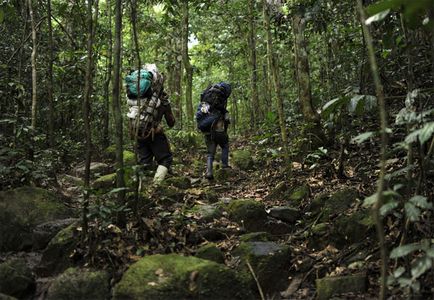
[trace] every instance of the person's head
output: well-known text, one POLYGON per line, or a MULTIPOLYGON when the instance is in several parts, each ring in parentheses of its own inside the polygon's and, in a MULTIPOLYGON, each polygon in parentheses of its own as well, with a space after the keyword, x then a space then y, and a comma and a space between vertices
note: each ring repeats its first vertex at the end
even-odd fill
POLYGON ((230 96, 231 92, 231 85, 229 83, 225 82, 220 82, 219 84, 224 90, 226 98, 228 98, 230 96))

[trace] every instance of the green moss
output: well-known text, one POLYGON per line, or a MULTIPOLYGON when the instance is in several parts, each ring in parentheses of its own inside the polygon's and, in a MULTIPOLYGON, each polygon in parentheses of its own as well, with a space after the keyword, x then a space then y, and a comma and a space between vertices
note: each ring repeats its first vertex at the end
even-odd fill
POLYGON ((121 280, 114 288, 113 299, 171 299, 251 299, 252 296, 248 290, 244 289, 235 272, 222 265, 210 261, 192 257, 185 257, 174 254, 168 255, 153 255, 144 258, 132 265, 124 274, 121 280))
POLYGON ((55 279, 50 286, 47 296, 47 300, 83 300, 90 299, 101 300, 108 299, 110 295, 109 284, 109 277, 107 273, 102 271, 92 271, 84 269, 73 268, 69 268, 62 274, 55 279))
POLYGON ((184 189, 184 190, 189 188, 191 187, 191 183, 188 177, 180 176, 178 177, 171 177, 166 179, 163 183, 165 185, 169 186, 173 186, 177 188, 184 189))
POLYGON ((360 242, 364 240, 369 237, 369 230, 373 227, 374 223, 368 211, 365 210, 361 211, 357 211, 349 215, 343 214, 337 217, 333 224, 333 229, 331 235, 331 239, 337 248, 341 248, 347 245, 354 243, 360 242))
MULTIPOLYGON (((135 156, 134 152, 128 150, 124 150, 123 153, 123 160, 125 165, 130 166, 135 165, 135 156)), ((104 150, 104 155, 109 158, 113 160, 117 159, 116 158, 116 145, 111 145, 104 150)))
POLYGON ((327 277, 316 280, 316 285, 317 299, 321 300, 325 300, 330 298, 334 295, 345 293, 354 293, 365 292, 367 287, 367 278, 365 274, 356 274, 354 275, 345 276, 327 277))
POLYGON ((27 295, 32 292, 35 287, 35 281, 32 274, 31 270, 27 266, 25 261, 21 259, 14 259, 16 260, 11 260, 4 263, 0 264, 0 292, 14 297, 23 298, 27 295))
POLYGON ((262 229, 267 218, 264 205, 261 203, 254 200, 248 199, 243 200, 235 200, 230 203, 227 207, 227 211, 231 219, 243 225, 249 231, 258 231, 262 229))
POLYGON ((248 170, 252 168, 253 168, 254 163, 253 161, 251 152, 247 150, 236 150, 232 152, 232 163, 240 169, 243 170, 248 170))
POLYGON ((222 251, 217 247, 215 243, 208 243, 197 250, 196 257, 203 259, 211 260, 212 261, 223 264, 225 260, 225 257, 222 251))
POLYGON ((12 190, 0 192, 0 251, 19 250, 26 246, 31 246, 31 234, 33 229, 36 225, 57 219, 65 218, 71 216, 72 212, 64 206, 61 202, 57 200, 54 194, 44 189, 32 187, 22 187, 12 190))
POLYGON ((98 178, 92 183, 92 187, 95 189, 100 190, 104 190, 108 189, 113 188, 115 187, 116 177, 116 173, 112 173, 100 177, 98 178))
POLYGON ((202 205, 198 204, 198 205, 193 206, 187 213, 189 212, 197 215, 200 216, 201 220, 205 221, 206 222, 214 220, 212 219, 217 219, 221 217, 222 215, 222 210, 219 206, 215 205, 202 205))
POLYGON ((356 201, 358 194, 356 190, 349 188, 345 188, 347 189, 340 190, 329 196, 329 195, 324 193, 319 195, 313 200, 311 204, 310 211, 315 215, 322 214, 320 221, 325 221, 329 220, 331 215, 340 214, 346 210, 356 201))
POLYGON ((297 187, 294 189, 292 191, 289 197, 289 199, 297 204, 300 204, 302 200, 307 198, 309 195, 310 190, 308 185, 303 185, 298 187, 297 187))

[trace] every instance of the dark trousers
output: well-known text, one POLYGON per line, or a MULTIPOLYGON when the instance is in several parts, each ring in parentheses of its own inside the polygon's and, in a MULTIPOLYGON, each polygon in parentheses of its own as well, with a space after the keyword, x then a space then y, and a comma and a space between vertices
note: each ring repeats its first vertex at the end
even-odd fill
POLYGON ((152 140, 152 135, 143 140, 139 139, 137 145, 139 163, 143 165, 148 166, 152 165, 153 159, 157 161, 158 165, 162 165, 168 168, 172 165, 173 157, 168 140, 165 134, 161 133, 162 134, 156 134, 152 140))
POLYGON ((229 148, 229 144, 227 135, 225 132, 225 136, 217 138, 213 137, 210 135, 205 135, 205 140, 208 154, 207 161, 212 163, 213 159, 214 161, 215 154, 217 150, 217 146, 220 146, 222 150, 222 165, 224 166, 228 166, 229 148))

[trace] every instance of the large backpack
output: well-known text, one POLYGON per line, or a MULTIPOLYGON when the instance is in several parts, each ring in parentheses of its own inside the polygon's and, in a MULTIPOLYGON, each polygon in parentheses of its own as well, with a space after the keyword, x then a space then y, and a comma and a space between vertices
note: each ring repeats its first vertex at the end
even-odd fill
POLYGON ((215 84, 210 86, 202 92, 201 97, 201 102, 205 102, 209 104, 211 110, 215 109, 222 110, 220 109, 225 109, 227 105, 227 98, 224 87, 223 87, 219 84, 215 84))
POLYGON ((151 91, 151 85, 153 76, 151 72, 143 69, 139 71, 138 70, 134 71, 127 75, 125 79, 127 95, 128 99, 137 99, 139 94, 137 90, 137 82, 139 81, 140 94, 139 98, 143 98, 150 95, 149 94, 151 91))

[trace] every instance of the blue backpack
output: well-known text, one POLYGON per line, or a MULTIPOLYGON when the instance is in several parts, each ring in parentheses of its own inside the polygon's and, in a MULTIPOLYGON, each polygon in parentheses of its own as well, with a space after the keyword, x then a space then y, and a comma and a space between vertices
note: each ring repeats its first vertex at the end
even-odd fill
POLYGON ((138 80, 140 81, 139 85, 140 91, 140 98, 144 98, 149 95, 151 85, 152 81, 152 73, 146 70, 141 69, 140 72, 136 70, 127 75, 125 79, 127 95, 128 99, 137 99, 139 94, 137 90, 137 84, 138 80))

